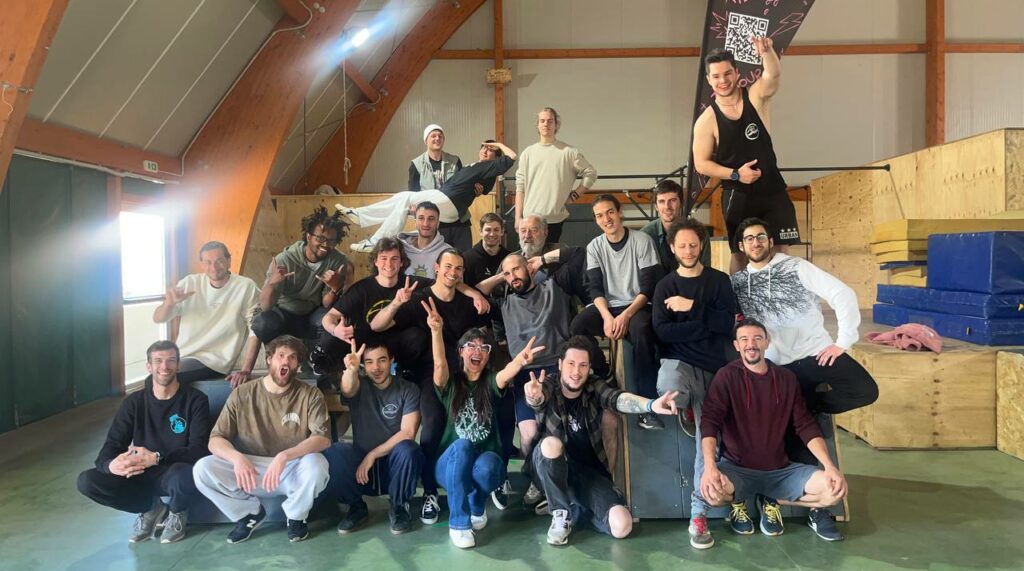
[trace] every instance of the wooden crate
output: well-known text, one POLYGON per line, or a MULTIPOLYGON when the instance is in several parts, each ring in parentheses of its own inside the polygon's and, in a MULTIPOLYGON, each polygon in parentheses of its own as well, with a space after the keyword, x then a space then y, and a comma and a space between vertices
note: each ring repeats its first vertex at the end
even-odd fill
POLYGON ((1024 354, 1000 351, 997 358, 997 449, 1024 461, 1024 354))
POLYGON ((872 405, 837 416, 839 425, 879 449, 990 448, 996 446, 996 351, 966 343, 949 341, 941 354, 926 352, 906 352, 890 347, 860 342, 849 353, 872 374, 879 386, 880 398, 872 405))

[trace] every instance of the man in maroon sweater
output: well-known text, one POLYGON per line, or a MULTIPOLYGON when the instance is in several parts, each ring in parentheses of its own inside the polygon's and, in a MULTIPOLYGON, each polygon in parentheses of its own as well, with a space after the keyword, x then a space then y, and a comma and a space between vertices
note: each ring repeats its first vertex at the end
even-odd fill
POLYGON ((701 446, 706 466, 699 486, 704 499, 714 507, 732 503, 732 512, 728 518, 734 531, 741 534, 753 534, 754 526, 746 511, 746 499, 755 495, 761 513, 760 530, 767 535, 781 535, 783 528, 779 504, 810 507, 809 525, 819 537, 832 542, 843 539, 835 524, 834 517, 826 508, 838 504, 846 496, 847 484, 843 475, 831 460, 819 427, 808 411, 794 373, 769 361, 763 357, 770 340, 765 326, 754 319, 744 319, 735 326, 733 344, 742 357, 717 371, 704 402, 700 427, 702 436, 701 446), (790 424, 823 468, 791 462, 785 453, 785 433, 790 424), (716 454, 721 441, 721 458, 716 454))

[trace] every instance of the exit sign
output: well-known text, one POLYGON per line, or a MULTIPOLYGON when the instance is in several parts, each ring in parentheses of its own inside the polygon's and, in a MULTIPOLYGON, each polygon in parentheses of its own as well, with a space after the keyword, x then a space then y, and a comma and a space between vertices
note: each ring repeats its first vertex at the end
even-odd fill
POLYGON ((143 166, 144 170, 153 173, 157 173, 159 170, 158 164, 156 161, 148 160, 143 160, 143 166))

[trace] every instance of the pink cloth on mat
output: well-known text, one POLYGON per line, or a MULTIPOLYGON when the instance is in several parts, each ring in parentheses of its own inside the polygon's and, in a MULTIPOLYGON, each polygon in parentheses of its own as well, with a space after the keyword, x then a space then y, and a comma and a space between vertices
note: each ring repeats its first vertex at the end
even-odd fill
POLYGON ((909 323, 898 326, 893 331, 868 333, 865 337, 869 342, 893 346, 902 350, 917 351, 924 349, 930 350, 936 353, 941 353, 942 347, 942 338, 933 328, 917 323, 909 323))

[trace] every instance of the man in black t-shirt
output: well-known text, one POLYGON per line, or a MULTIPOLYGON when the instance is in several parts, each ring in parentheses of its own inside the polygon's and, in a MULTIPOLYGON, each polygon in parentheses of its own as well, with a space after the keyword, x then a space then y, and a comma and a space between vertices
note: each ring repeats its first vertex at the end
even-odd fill
POLYGON ((82 472, 78 478, 77 486, 80 493, 100 504, 122 511, 138 514, 129 541, 135 543, 148 540, 162 521, 164 525, 160 543, 172 543, 184 538, 188 506, 198 494, 193 478, 193 463, 210 453, 207 448, 211 427, 208 398, 197 390, 178 384, 177 373, 180 356, 178 347, 170 341, 158 341, 147 349, 147 369, 153 381, 145 388, 126 397, 119 408, 95 463, 96 467, 82 472), (169 507, 160 498, 164 496, 170 496, 169 507))
POLYGON ((801 243, 795 209, 787 191, 786 183, 779 170, 770 132, 769 101, 778 89, 781 66, 771 38, 753 36, 751 40, 755 51, 763 62, 763 73, 749 88, 740 87, 740 75, 731 52, 715 50, 705 58, 707 79, 714 92, 714 99, 695 122, 692 149, 695 169, 702 175, 719 179, 723 187, 722 208, 733 257, 730 264, 730 275, 746 266, 746 259, 734 237, 740 222, 750 216, 767 220, 778 233, 772 238, 783 253, 788 253, 787 245, 801 243))
POLYGON ((341 393, 352 414, 353 444, 340 442, 323 452, 329 463, 330 480, 323 494, 349 506, 338 527, 339 533, 346 534, 360 527, 368 519, 368 509, 362 495, 388 495, 391 505, 389 516, 392 534, 402 534, 411 528, 411 519, 407 503, 414 493, 420 477, 424 457, 422 451, 415 441, 420 422, 419 404, 420 394, 419 388, 402 378, 391 375, 393 360, 386 346, 376 343, 364 344, 357 351, 354 340, 345 361, 346 368, 341 380, 341 393))
POLYGON ((500 263, 510 252, 504 245, 504 225, 500 216, 492 211, 483 215, 479 221, 481 237, 481 241, 468 250, 463 252, 465 264, 464 282, 475 287, 484 280, 500 273, 500 263))

